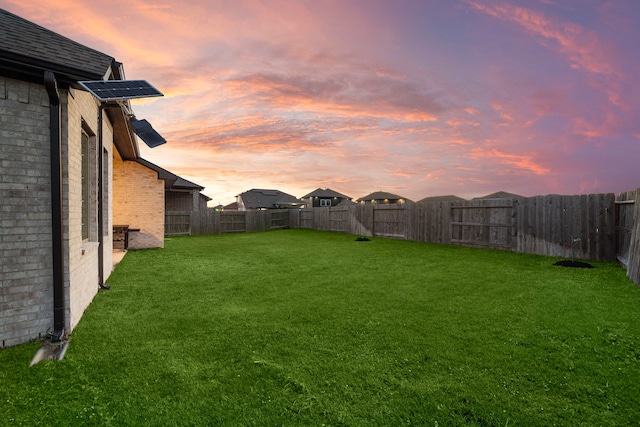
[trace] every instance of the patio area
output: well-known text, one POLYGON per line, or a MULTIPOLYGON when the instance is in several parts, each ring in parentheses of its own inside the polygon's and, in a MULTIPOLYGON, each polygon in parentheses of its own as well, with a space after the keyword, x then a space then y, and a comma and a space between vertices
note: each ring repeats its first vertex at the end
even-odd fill
POLYGON ((113 253, 112 257, 113 267, 112 269, 115 269, 116 265, 123 259, 127 252, 126 250, 120 249, 113 249, 113 253))

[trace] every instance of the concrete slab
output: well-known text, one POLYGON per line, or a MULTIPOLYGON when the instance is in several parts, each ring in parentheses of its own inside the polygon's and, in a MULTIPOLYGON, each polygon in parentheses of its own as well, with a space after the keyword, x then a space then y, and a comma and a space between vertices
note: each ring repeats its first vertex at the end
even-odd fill
POLYGON ((126 250, 116 249, 114 249, 113 252, 112 256, 113 264, 113 269, 115 269, 116 265, 123 259, 127 252, 126 250))

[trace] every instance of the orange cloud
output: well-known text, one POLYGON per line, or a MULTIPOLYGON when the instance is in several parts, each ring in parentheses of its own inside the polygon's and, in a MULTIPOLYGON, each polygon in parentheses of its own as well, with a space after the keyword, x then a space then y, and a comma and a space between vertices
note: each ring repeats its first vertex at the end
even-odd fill
POLYGON ((334 145, 334 137, 324 136, 317 131, 323 127, 323 123, 311 120, 302 122, 288 121, 281 118, 262 115, 247 115, 226 120, 222 120, 214 118, 196 122, 182 123, 177 127, 161 132, 169 141, 180 147, 204 150, 213 150, 219 153, 226 153, 238 150, 248 150, 254 152, 263 152, 277 150, 282 154, 286 152, 303 150, 308 151, 314 151, 328 149, 334 145))
POLYGON ((409 170, 405 169, 396 169, 388 171, 390 174, 398 177, 410 179, 415 178, 419 174, 414 171, 409 170))
MULTIPOLYGON (((42 0, 35 9, 42 10, 42 15, 38 15, 40 22, 49 23, 54 23, 60 32, 73 39, 87 39, 92 41, 89 45, 122 61, 122 57, 134 57, 146 63, 163 64, 171 64, 172 56, 157 49, 150 50, 144 42, 144 38, 138 37, 130 31, 124 31, 119 25, 118 19, 113 19, 112 13, 103 13, 103 8, 97 8, 93 3, 80 0, 42 0)), ((130 10, 128 2, 122 5, 122 10, 130 10)), ((32 5, 28 9, 34 9, 32 5)))
POLYGON ((278 109, 312 111, 324 114, 338 114, 344 116, 359 116, 386 117, 401 121, 434 121, 445 109, 441 102, 441 95, 427 92, 414 84, 403 79, 378 75, 367 70, 351 70, 338 74, 328 73, 324 75, 318 73, 313 77, 280 73, 254 73, 230 79, 225 83, 226 89, 234 93, 239 93, 251 100, 257 105, 262 104, 278 109))
POLYGON ((541 175, 549 173, 550 169, 538 164, 529 156, 510 154, 502 152, 494 148, 492 149, 476 148, 471 151, 472 157, 478 159, 482 158, 487 159, 494 158, 505 164, 512 165, 517 167, 535 173, 533 174, 541 175))
POLYGON ((455 128, 466 127, 478 127, 481 125, 479 121, 470 120, 458 117, 455 118, 447 119, 446 124, 448 125, 455 128))
POLYGON ((450 138, 447 140, 447 144, 448 143, 456 145, 471 145, 474 143, 473 141, 462 138, 450 138))

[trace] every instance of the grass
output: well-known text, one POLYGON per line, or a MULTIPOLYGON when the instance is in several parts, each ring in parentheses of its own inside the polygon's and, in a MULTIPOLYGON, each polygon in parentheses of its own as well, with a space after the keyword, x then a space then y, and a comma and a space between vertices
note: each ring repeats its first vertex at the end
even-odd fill
POLYGON ((27 367, 39 344, 34 343, 0 351, 0 423, 7 425, 145 425, 317 426, 422 425, 533 426, 556 425, 637 425, 640 413, 640 291, 616 264, 593 262, 595 269, 575 269, 552 266, 556 258, 384 239, 356 243, 355 236, 306 230, 283 230, 271 232, 167 239, 165 249, 129 252, 108 280, 113 289, 100 292, 76 328, 64 360, 27 367))

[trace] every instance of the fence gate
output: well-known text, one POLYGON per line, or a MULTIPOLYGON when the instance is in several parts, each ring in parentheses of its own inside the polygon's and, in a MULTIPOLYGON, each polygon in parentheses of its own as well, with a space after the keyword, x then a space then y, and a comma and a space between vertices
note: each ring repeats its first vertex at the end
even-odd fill
POLYGON ((513 203, 509 200, 484 200, 474 201, 463 204, 456 204, 451 206, 451 243, 456 244, 495 249, 512 250, 513 220, 513 203))
POLYGON ((274 229, 285 228, 289 227, 290 221, 290 210, 279 210, 271 212, 270 229, 274 229))
POLYGON ((349 212, 348 208, 344 207, 337 207, 331 209, 329 213, 329 230, 339 232, 349 232, 349 212))
POLYGON ((383 237, 398 238, 402 239, 406 238, 406 210, 404 205, 390 204, 386 205, 382 204, 380 205, 376 205, 372 213, 373 217, 373 235, 383 237))
POLYGON ((311 209, 303 209, 299 211, 299 224, 300 228, 313 228, 313 225, 314 211, 311 207, 311 209))

